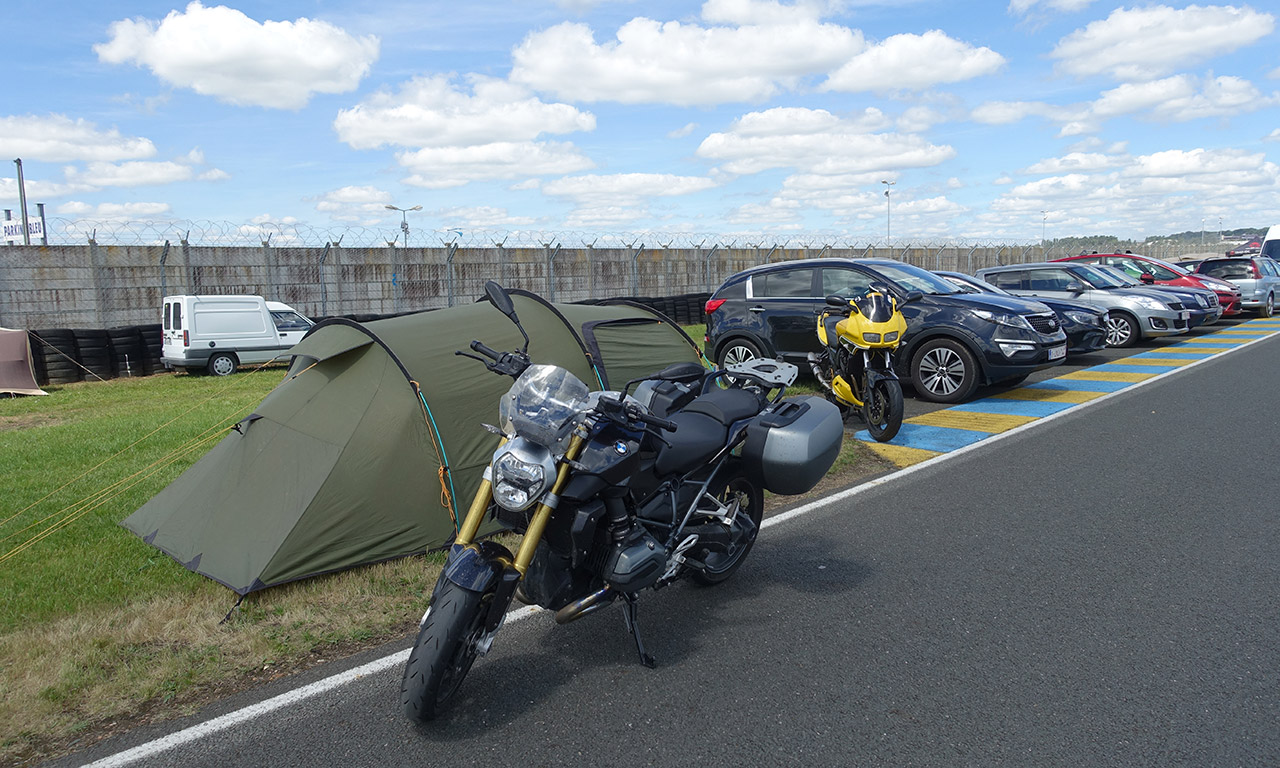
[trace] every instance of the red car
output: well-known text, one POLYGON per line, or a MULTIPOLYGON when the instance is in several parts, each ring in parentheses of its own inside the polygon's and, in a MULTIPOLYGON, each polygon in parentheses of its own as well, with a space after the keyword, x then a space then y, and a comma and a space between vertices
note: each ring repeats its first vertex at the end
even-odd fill
POLYGON ((1118 267, 1142 282, 1150 284, 1201 288, 1211 290, 1217 295, 1223 317, 1234 316, 1242 312, 1242 294, 1238 287, 1227 281, 1201 274, 1190 272, 1174 264, 1142 255, 1127 252, 1104 254, 1093 253, 1061 258, 1052 261, 1079 261, 1118 267))

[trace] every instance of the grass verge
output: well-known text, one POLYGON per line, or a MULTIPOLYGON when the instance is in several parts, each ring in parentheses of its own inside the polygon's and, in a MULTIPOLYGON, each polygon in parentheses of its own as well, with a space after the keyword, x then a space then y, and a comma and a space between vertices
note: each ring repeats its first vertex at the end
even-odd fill
MULTIPOLYGON (((283 369, 270 368, 225 378, 172 375, 48 387, 51 397, 0 399, 0 451, 6 471, 6 490, 0 501, 0 655, 0 765, 32 762, 77 749, 138 723, 188 714, 212 699, 315 664, 409 635, 444 559, 440 554, 401 559, 254 593, 223 623, 236 596, 224 587, 189 572, 118 525, 126 517, 198 459, 281 380, 283 369)), ((824 490, 888 468, 887 464, 857 442, 848 439, 824 490)), ((774 508, 795 498, 777 496, 766 503, 774 508)))

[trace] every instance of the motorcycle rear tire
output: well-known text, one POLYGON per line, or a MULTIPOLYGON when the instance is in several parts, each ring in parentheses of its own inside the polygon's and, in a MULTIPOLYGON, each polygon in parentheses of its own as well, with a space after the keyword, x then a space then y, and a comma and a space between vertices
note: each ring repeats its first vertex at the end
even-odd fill
POLYGON ((740 475, 729 481, 716 497, 723 503, 736 494, 739 499, 740 509, 732 527, 734 535, 733 549, 726 553, 708 553, 703 558, 706 568, 692 571, 692 581, 703 586, 712 586, 724 582, 738 569, 747 556, 758 534, 763 517, 763 490, 750 479, 740 475))
POLYGON ((901 384, 895 379, 880 379, 867 391, 862 411, 870 434, 877 442, 888 442, 899 432, 902 423, 904 405, 901 384))
POLYGON ((407 718, 421 722, 432 721, 446 710, 477 656, 477 643, 483 633, 485 597, 483 593, 467 590, 445 579, 433 597, 429 611, 420 629, 403 674, 401 692, 401 703, 407 718))

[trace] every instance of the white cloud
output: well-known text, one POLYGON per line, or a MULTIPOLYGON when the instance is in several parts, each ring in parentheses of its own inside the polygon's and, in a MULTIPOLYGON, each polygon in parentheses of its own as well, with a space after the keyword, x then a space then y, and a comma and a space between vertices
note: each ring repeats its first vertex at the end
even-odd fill
POLYGON ((101 61, 117 64, 132 63, 150 70, 155 76, 174 87, 187 88, 231 104, 300 110, 315 93, 344 93, 355 89, 379 56, 379 41, 375 36, 356 37, 327 22, 301 18, 294 21, 256 21, 237 10, 223 6, 205 7, 198 1, 189 3, 184 11, 172 11, 161 21, 139 18, 116 21, 110 26, 108 42, 93 46, 101 61))
POLYGON ((1205 117, 1226 116, 1244 112, 1252 112, 1280 101, 1274 96, 1266 97, 1249 81, 1233 76, 1211 77, 1201 80, 1193 76, 1185 74, 1148 82, 1125 84, 1103 93, 1091 108, 1092 114, 1103 119, 1131 113, 1146 112, 1151 119, 1182 122, 1205 117))
POLYGON ((104 187, 130 187, 167 184, 190 180, 195 176, 191 165, 170 161, 133 161, 117 164, 98 162, 89 163, 85 169, 67 168, 68 181, 99 188, 104 187))
MULTIPOLYGON (((64 197, 69 195, 93 192, 97 189, 86 184, 50 182, 40 179, 24 178, 26 196, 30 210, 35 211, 33 203, 64 197)), ((16 178, 10 177, 0 177, 0 201, 18 204, 21 198, 16 178)))
POLYGON ((921 34, 897 34, 851 58, 832 74, 823 85, 824 90, 847 92, 925 89, 939 84, 960 82, 996 72, 1006 63, 1004 57, 986 47, 978 48, 950 37, 938 29, 921 34))
POLYGON ((1272 142, 1280 142, 1280 127, 1271 131, 1267 136, 1263 138, 1263 141, 1272 142))
POLYGON ((707 0, 702 7, 701 16, 706 22, 738 26, 761 25, 785 25, 794 22, 798 17, 815 21, 833 10, 827 3, 815 2, 798 2, 788 5, 772 0, 707 0))
POLYGON ((537 224, 537 220, 531 217, 511 216, 507 209, 493 206, 479 206, 477 207, 456 207, 432 212, 447 227, 454 227, 466 230, 481 230, 498 231, 531 227, 537 224))
POLYGON ((1122 80, 1141 80, 1158 78, 1181 67, 1246 47, 1274 31, 1274 17, 1245 7, 1192 5, 1180 10, 1164 6, 1115 10, 1104 20, 1095 21, 1063 38, 1050 54, 1065 72, 1080 76, 1108 74, 1122 80))
POLYGON ((391 213, 384 207, 392 202, 391 194, 375 186, 347 186, 324 193, 317 201, 315 210, 329 214, 333 220, 354 222, 382 219, 391 213))
POLYGON ((72 216, 85 219, 106 220, 144 220, 151 217, 166 217, 171 211, 171 206, 167 203, 154 202, 102 203, 96 206, 78 201, 70 201, 59 206, 55 211, 60 215, 72 216))
POLYGON ((619 28, 614 40, 598 44, 591 29, 584 24, 564 23, 528 35, 513 51, 512 80, 571 101, 615 101, 625 103, 667 103, 687 106, 762 100, 795 83, 803 76, 827 72, 866 47, 860 32, 836 25, 821 23, 813 14, 770 3, 708 3, 712 19, 737 23, 769 19, 769 23, 740 26, 701 26, 693 23, 661 22, 639 16, 619 28))
POLYGON ((973 109, 970 116, 976 122, 994 125, 1000 125, 1016 123, 1030 116, 1037 116, 1052 120, 1067 119, 1076 112, 1070 108, 1059 107, 1041 102, 1021 101, 1012 102, 987 102, 973 109))
POLYGON ((698 123, 690 122, 680 128, 670 132, 667 135, 668 138, 682 138, 687 136, 697 129, 698 123))
POLYGON ((899 130, 909 133, 921 133, 946 120, 945 116, 940 112, 928 106, 915 106, 909 108, 902 113, 896 121, 896 125, 899 130))
POLYGON ((1163 177, 1179 179, 1200 176, 1210 176, 1216 179, 1229 179, 1231 183, 1240 183, 1243 174, 1248 174, 1263 169, 1268 165, 1265 154, 1251 154, 1244 150, 1231 149, 1209 150, 1200 148, 1191 150, 1168 150, 1134 158, 1133 164, 1124 171, 1124 175, 1142 177, 1163 177))
POLYGON ((1121 161, 1103 154, 1073 152, 1062 157, 1043 160, 1025 169, 1022 173, 1033 174, 1057 174, 1073 172, 1086 172, 1107 169, 1117 166, 1121 161))
POLYGON ((1007 10, 1012 14, 1024 15, 1037 5, 1042 5, 1054 11, 1067 12, 1074 12, 1082 10, 1092 4, 1095 0, 1011 0, 1007 10))
POLYGON ((751 174, 773 168, 794 168, 801 172, 830 175, 934 166, 952 157, 956 154, 951 147, 931 144, 917 136, 892 133, 871 133, 866 128, 867 113, 857 119, 845 120, 825 111, 788 108, 750 113, 739 119, 728 132, 710 134, 696 150, 699 157, 722 162, 721 170, 735 174, 751 174))
POLYGON ((157 149, 148 138, 122 136, 117 129, 99 130, 94 123, 57 114, 44 116, 29 115, 0 117, 0 154, 26 160, 56 162, 79 161, 100 161, 105 162, 142 159, 155 156, 157 149))
POLYGON ((566 218, 566 223, 573 227, 597 227, 622 226, 649 216, 648 203, 655 198, 683 196, 715 188, 714 179, 666 174, 627 173, 608 175, 588 175, 562 178, 547 182, 541 188, 545 194, 570 200, 577 206, 566 218))
POLYGON ((473 181, 522 178, 530 176, 572 173, 592 168, 595 164, 570 144, 554 142, 497 142, 483 145, 458 147, 431 147, 396 154, 396 160, 413 174, 402 181, 410 185, 438 189, 460 186, 473 181))
POLYGON ((339 111, 333 125, 340 139, 356 149, 369 149, 390 145, 406 147, 439 147, 480 145, 498 142, 528 141, 543 135, 595 130, 596 120, 592 114, 563 103, 545 103, 520 86, 502 80, 476 75, 467 78, 471 87, 471 94, 457 88, 447 76, 420 77, 405 83, 398 93, 378 93, 354 108, 339 111))
POLYGON ((716 182, 710 178, 682 176, 666 174, 627 173, 608 175, 591 175, 561 178, 543 184, 543 192, 549 195, 568 198, 581 203, 600 201, 607 205, 632 206, 640 204, 651 198, 681 196, 716 187, 716 182))

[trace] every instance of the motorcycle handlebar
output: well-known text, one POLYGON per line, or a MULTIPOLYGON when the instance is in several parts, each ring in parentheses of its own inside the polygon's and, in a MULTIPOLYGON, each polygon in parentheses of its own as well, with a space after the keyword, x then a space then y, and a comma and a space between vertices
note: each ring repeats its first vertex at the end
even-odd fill
POLYGON ((478 340, 473 340, 470 344, 470 349, 483 355, 497 362, 500 358, 500 354, 488 347, 478 340))

